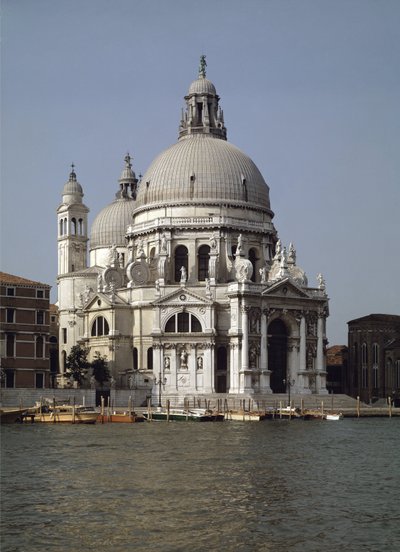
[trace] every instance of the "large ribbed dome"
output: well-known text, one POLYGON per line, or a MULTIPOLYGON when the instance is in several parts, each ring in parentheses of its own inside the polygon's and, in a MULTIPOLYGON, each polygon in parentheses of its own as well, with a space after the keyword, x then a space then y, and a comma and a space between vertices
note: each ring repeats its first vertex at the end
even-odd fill
POLYGON ((91 249, 102 247, 109 247, 114 244, 120 247, 126 247, 125 235, 127 226, 132 223, 132 213, 135 207, 135 203, 134 199, 128 197, 118 199, 106 207, 96 216, 91 228, 90 245, 91 249))
POLYGON ((181 205, 190 204, 213 205, 220 204, 243 208, 247 207, 270 212, 269 189, 260 172, 252 160, 235 146, 227 142, 223 111, 219 105, 219 99, 214 84, 206 78, 206 66, 205 55, 200 57, 199 76, 189 87, 189 93, 186 97, 186 112, 182 114, 179 130, 179 139, 177 143, 160 154, 152 163, 142 179, 137 195, 136 205, 139 210, 160 205, 181 205))
POLYGON ((205 134, 194 134, 180 139, 177 143, 159 155, 152 163, 142 179, 137 195, 136 206, 152 205, 161 203, 176 204, 199 202, 213 204, 221 202, 255 206, 262 209, 270 209, 269 194, 269 189, 260 172, 252 160, 235 146, 224 140, 205 134))

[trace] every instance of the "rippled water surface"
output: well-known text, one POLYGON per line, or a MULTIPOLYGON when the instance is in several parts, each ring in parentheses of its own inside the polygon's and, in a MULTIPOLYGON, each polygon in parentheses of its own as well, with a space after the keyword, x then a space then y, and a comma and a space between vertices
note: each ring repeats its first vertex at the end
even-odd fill
POLYGON ((111 424, 90 426, 74 425, 10 425, 1 427, 2 447, 1 472, 2 510, 1 551, 105 551, 165 551, 178 552, 235 551, 308 552, 359 551, 394 552, 400 550, 400 419, 346 419, 339 422, 304 421, 272 421, 257 423, 177 423, 111 424))

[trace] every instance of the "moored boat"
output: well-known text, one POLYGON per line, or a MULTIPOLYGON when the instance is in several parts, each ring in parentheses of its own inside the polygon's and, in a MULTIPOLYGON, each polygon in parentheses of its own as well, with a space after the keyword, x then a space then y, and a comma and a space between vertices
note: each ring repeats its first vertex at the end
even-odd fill
POLYGON ((22 421, 23 415, 26 409, 22 409, 20 408, 16 409, 10 408, 1 408, 0 411, 0 423, 13 423, 22 421))
POLYGON ((92 424, 96 423, 98 415, 94 408, 81 405, 74 406, 76 405, 62 404, 64 405, 40 405, 36 407, 35 422, 50 423, 65 423, 88 424, 92 424))
POLYGON ((216 413, 208 410, 200 409, 179 409, 175 408, 167 410, 168 409, 156 408, 158 409, 145 411, 144 415, 147 420, 153 420, 158 421, 162 420, 177 421, 190 421, 201 422, 224 421, 224 415, 220 413, 216 413))
POLYGON ((108 413, 104 414, 98 414, 97 418, 97 422, 104 423, 137 423, 146 421, 146 418, 142 415, 138 414, 134 412, 120 412, 114 411, 108 415, 108 413))
POLYGON ((268 414, 249 411, 230 411, 225 413, 225 419, 235 421, 263 421, 269 418, 271 416, 268 414))
POLYGON ((342 413, 328 413, 325 415, 325 419, 329 421, 337 421, 344 417, 342 413))

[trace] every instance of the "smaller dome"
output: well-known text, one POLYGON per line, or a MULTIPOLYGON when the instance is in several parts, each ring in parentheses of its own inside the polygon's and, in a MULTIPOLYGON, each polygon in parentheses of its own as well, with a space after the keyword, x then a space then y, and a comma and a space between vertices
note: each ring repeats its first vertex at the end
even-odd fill
POLYGON ((117 199, 112 203, 106 207, 98 214, 93 222, 91 229, 90 242, 90 249, 102 247, 109 247, 114 244, 120 247, 126 247, 125 237, 127 226, 132 223, 132 215, 135 205, 135 199, 127 197, 117 199))
POLYGON ((74 170, 74 166, 72 163, 72 169, 67 182, 64 186, 62 194, 63 194, 63 199, 64 203, 77 203, 82 202, 83 193, 83 189, 79 182, 77 181, 76 174, 74 170))
POLYGON ((190 84, 188 95, 197 94, 205 94, 216 95, 216 89, 213 83, 207 79, 203 77, 199 77, 199 78, 192 82, 191 86, 190 84))

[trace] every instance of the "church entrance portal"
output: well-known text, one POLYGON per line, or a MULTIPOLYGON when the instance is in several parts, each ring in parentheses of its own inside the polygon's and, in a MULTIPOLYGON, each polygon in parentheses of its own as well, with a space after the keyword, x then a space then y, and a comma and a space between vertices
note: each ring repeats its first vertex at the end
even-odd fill
POLYGON ((271 371, 270 384, 273 393, 285 393, 286 391, 284 380, 286 379, 287 365, 287 348, 288 334, 286 326, 282 320, 275 320, 268 326, 268 367, 271 371))

